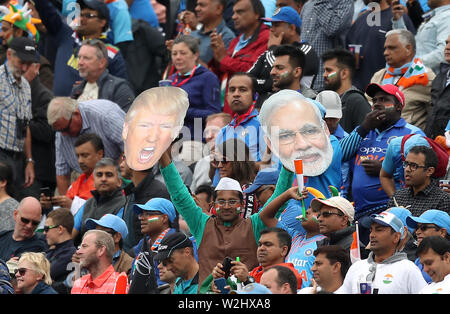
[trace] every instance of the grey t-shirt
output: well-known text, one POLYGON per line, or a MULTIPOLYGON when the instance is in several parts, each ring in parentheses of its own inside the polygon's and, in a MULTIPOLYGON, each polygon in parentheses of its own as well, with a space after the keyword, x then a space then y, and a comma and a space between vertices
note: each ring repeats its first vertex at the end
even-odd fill
POLYGON ((13 198, 9 198, 0 203, 0 231, 8 230, 12 230, 15 226, 15 222, 13 217, 14 209, 16 209, 18 205, 18 201, 13 198))

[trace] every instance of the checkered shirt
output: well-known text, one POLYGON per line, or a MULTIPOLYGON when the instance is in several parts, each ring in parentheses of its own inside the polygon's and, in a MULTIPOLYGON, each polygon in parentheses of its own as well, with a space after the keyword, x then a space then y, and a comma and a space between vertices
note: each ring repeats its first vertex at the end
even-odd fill
POLYGON ((17 118, 30 121, 32 117, 31 102, 31 90, 29 84, 23 76, 21 81, 17 82, 8 69, 6 62, 5 64, 0 66, 0 148, 11 151, 22 152, 24 148, 24 144, 25 138, 17 138, 16 125, 17 118))

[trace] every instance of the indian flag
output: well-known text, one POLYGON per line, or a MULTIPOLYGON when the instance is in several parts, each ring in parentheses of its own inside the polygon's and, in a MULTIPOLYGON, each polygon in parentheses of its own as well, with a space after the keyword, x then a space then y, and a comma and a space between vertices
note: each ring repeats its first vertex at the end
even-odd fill
POLYGON ((387 284, 389 284, 392 282, 393 276, 391 274, 387 274, 384 276, 383 283, 387 284))
POLYGON ((360 252, 359 237, 358 223, 356 220, 356 229, 354 233, 353 234, 353 240, 350 249, 350 256, 352 263, 352 264, 360 260, 361 260, 360 252))

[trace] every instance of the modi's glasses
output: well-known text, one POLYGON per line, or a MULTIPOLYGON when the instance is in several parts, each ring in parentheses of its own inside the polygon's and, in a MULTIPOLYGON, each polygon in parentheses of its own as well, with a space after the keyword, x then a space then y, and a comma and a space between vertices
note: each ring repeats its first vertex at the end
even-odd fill
POLYGON ((288 130, 280 130, 279 134, 278 135, 278 143, 281 145, 288 145, 294 143, 296 139, 297 134, 300 134, 304 139, 309 140, 316 140, 321 134, 323 129, 317 126, 313 125, 307 125, 296 131, 288 130))

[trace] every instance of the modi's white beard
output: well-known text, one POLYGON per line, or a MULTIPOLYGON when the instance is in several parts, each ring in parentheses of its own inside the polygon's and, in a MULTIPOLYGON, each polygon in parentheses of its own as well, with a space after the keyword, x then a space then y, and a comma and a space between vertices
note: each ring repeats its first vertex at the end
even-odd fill
POLYGON ((305 151, 297 151, 293 152, 290 158, 284 158, 278 154, 279 158, 281 162, 286 168, 295 173, 295 169, 294 160, 299 159, 303 159, 303 157, 310 155, 317 154, 321 157, 312 162, 307 162, 303 161, 303 175, 312 177, 320 175, 326 171, 330 165, 332 161, 333 157, 333 148, 330 141, 327 139, 327 144, 324 150, 321 150, 315 147, 313 147, 305 151))

